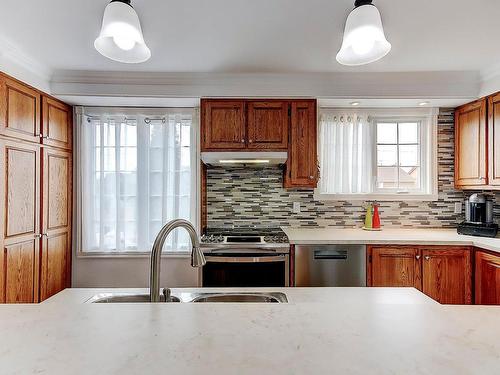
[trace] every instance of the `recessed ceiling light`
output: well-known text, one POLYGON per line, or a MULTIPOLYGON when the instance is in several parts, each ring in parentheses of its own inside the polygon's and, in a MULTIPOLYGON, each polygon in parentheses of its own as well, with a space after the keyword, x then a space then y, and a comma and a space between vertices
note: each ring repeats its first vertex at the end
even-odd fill
POLYGON ((343 41, 341 48, 336 57, 337 61, 343 65, 353 66, 369 64, 382 58, 389 53, 391 49, 391 45, 386 39, 379 10, 372 4, 372 0, 355 0, 355 7, 348 16, 345 26, 343 41))
POLYGON ((350 105, 353 106, 359 106, 360 104, 360 102, 351 102, 350 105))
POLYGON ((431 104, 427 101, 421 101, 423 102, 419 102, 418 105, 421 106, 425 106, 431 104))
POLYGON ((140 63, 146 61, 150 58, 151 53, 144 40, 141 27, 140 21, 136 12, 131 4, 131 0, 111 0, 105 9, 100 34, 94 43, 96 50, 104 56, 112 60, 124 63, 140 63))

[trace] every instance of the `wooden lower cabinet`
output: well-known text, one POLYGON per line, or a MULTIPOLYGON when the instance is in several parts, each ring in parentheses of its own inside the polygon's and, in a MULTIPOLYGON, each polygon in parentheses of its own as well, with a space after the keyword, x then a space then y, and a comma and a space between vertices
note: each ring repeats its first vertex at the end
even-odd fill
POLYGON ((423 285, 422 290, 426 295, 443 304, 472 304, 472 283, 471 250, 468 248, 446 248, 434 249, 424 248, 422 251, 422 263, 423 285))
POLYGON ((443 304, 468 304, 472 303, 471 249, 467 247, 457 247, 435 246, 431 247, 411 246, 369 246, 367 253, 368 260, 367 273, 367 286, 382 287, 414 287, 422 291, 430 297, 443 304))
POLYGON ((500 255, 494 255, 480 250, 476 250, 475 257, 475 303, 482 305, 500 305, 500 255))
POLYGON ((5 246, 0 255, 0 303, 33 303, 38 301, 39 253, 39 240, 32 239, 27 241, 5 246))
POLYGON ((367 269, 371 270, 371 281, 369 284, 376 287, 415 287, 421 290, 421 276, 418 250, 414 248, 396 247, 371 247, 371 253, 369 256, 370 267, 367 269))

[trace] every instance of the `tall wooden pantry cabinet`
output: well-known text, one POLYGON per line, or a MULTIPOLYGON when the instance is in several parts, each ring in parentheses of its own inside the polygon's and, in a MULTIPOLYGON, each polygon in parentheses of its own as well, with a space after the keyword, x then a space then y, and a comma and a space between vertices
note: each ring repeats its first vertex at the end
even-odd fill
POLYGON ((0 303, 37 303, 70 286, 71 276, 72 174, 72 107, 53 98, 0 72, 0 222, 0 303))

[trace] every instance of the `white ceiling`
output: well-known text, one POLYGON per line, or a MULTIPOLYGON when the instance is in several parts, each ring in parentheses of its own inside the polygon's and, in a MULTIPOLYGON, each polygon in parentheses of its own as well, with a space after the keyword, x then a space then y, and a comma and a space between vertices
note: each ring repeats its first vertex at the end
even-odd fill
POLYGON ((2 0, 0 12, 0 34, 11 43, 52 70, 80 70, 170 72, 216 72, 220 73, 263 72, 293 73, 298 72, 339 72, 378 71, 382 72, 486 70, 500 60, 500 49, 495 41, 500 32, 500 0, 377 0, 373 1, 381 11, 387 37, 393 46, 392 52, 381 61, 363 67, 347 68, 338 64, 334 57, 340 45, 345 18, 353 5, 354 0, 132 0, 141 19, 145 38, 152 51, 152 59, 144 64, 130 65, 113 62, 99 55, 93 48, 93 42, 99 31, 103 12, 108 0, 2 0))

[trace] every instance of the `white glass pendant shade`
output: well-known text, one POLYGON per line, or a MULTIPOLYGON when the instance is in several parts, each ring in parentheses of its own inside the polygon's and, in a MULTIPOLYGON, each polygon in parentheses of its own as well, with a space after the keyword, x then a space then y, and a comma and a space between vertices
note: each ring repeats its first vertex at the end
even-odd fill
POLYGON ((342 46, 336 57, 337 60, 340 64, 352 66, 368 64, 376 61, 388 54, 391 49, 391 45, 386 39, 383 28, 380 13, 376 7, 370 4, 355 7, 349 15, 346 22, 342 46))
POLYGON ((147 61, 151 57, 151 53, 144 40, 139 19, 137 14, 133 8, 128 2, 118 1, 112 1, 105 8, 100 35, 95 41, 94 45, 97 51, 107 58, 120 62, 127 63, 139 63, 147 61))

